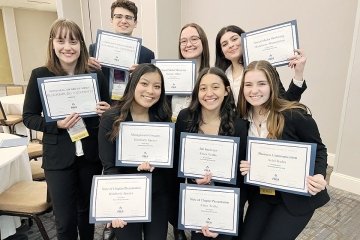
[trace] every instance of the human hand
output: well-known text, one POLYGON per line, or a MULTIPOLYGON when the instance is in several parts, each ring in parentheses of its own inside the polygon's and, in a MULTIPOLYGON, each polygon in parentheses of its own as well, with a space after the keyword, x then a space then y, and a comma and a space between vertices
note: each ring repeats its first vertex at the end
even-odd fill
POLYGON ((250 169, 250 163, 247 161, 243 160, 241 161, 240 162, 240 166, 239 166, 241 174, 241 175, 245 176, 247 173, 248 175, 248 173, 250 169))
POLYGON ((100 116, 107 110, 111 107, 110 106, 107 102, 103 101, 101 101, 97 103, 96 108, 96 113, 100 116))
POLYGON ((130 74, 131 73, 135 70, 138 65, 139 64, 133 64, 129 69, 130 74))
MULTIPOLYGON (((111 225, 113 228, 124 228, 127 224, 128 223, 120 219, 114 219, 116 220, 112 220, 111 225)), ((110 223, 108 223, 107 227, 110 227, 110 223)))
POLYGON ((94 57, 90 57, 88 60, 88 65, 91 69, 96 70, 101 70, 101 66, 99 61, 95 58, 94 57))
POLYGON ((146 161, 146 162, 141 163, 137 168, 137 171, 145 171, 154 172, 152 171, 156 168, 151 165, 150 164, 150 163, 146 161))
POLYGON ((315 195, 319 192, 325 189, 327 183, 322 174, 317 174, 313 176, 308 176, 307 178, 307 182, 308 190, 311 195, 315 195))
POLYGON ((203 178, 197 179, 195 179, 195 182, 199 185, 203 185, 210 184, 212 177, 212 173, 210 172, 206 172, 203 178))
POLYGON ((289 67, 294 69, 295 73, 294 79, 297 80, 303 80, 303 74, 307 58, 303 50, 299 49, 295 49, 294 52, 295 53, 294 56, 289 57, 288 60, 290 61, 288 65, 289 67))
POLYGON ((208 237, 215 238, 220 234, 213 232, 211 232, 208 227, 209 226, 205 226, 201 228, 201 230, 204 236, 208 237))
POLYGON ((68 129, 73 127, 81 118, 78 113, 73 113, 69 115, 64 119, 60 120, 57 121, 57 127, 63 129, 68 129))

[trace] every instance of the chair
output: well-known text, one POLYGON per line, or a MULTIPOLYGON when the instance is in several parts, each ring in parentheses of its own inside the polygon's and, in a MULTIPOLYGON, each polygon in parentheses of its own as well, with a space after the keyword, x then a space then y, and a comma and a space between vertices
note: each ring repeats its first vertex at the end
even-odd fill
POLYGON ((15 133, 15 125, 22 122, 22 120, 23 120, 21 115, 6 115, 2 105, 0 101, 0 124, 5 126, 9 127, 9 131, 12 135, 13 134, 15 133))
POLYGON ((45 176, 44 171, 41 167, 42 163, 42 160, 37 159, 43 156, 43 147, 41 143, 38 143, 30 142, 28 145, 27 149, 29 158, 30 159, 30 163, 32 175, 33 180, 37 181, 41 181, 45 179, 45 176))
POLYGON ((44 240, 48 240, 50 239, 39 216, 39 215, 50 212, 53 209, 47 195, 47 186, 46 182, 28 181, 22 181, 17 183, 16 183, 6 190, 0 194, 0 215, 6 215, 24 217, 30 218, 35 221, 44 240))
POLYGON ((7 96, 14 95, 22 94, 24 93, 24 89, 23 86, 19 85, 9 85, 5 87, 6 89, 6 94, 7 96))

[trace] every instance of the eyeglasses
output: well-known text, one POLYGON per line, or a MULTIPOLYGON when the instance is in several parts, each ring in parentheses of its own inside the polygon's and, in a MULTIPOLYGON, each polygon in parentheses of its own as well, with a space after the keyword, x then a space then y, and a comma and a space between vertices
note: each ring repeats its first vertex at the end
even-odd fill
POLYGON ((184 38, 180 39, 180 45, 182 46, 186 46, 188 42, 189 42, 194 45, 195 44, 197 44, 201 38, 198 36, 193 36, 188 39, 184 38))
POLYGON ((127 22, 132 21, 136 18, 133 16, 127 15, 117 14, 113 14, 113 17, 116 19, 120 20, 124 18, 125 18, 125 19, 127 22))

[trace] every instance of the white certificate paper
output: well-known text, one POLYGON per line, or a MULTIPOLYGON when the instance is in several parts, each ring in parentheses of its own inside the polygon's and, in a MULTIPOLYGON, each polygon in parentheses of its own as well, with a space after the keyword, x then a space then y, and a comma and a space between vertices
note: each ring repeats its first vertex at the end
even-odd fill
POLYGON ((96 105, 100 99, 98 89, 98 84, 96 74, 85 74, 81 75, 66 76, 46 78, 37 78, 41 100, 42 100, 44 116, 47 122, 54 121, 65 118, 68 115, 75 112, 79 114, 81 117, 96 116, 96 105))
POLYGON ((202 178, 206 172, 212 172, 212 180, 235 184, 236 184, 236 180, 238 161, 238 153, 240 138, 236 137, 231 137, 197 134, 181 133, 180 155, 179 168, 178 177, 185 177, 202 178))
POLYGON ((191 95, 195 82, 195 73, 196 69, 194 60, 165 60, 155 59, 151 62, 155 65, 160 69, 164 77, 165 87, 165 93, 168 95, 191 95))
POLYGON ((247 159, 251 165, 249 173, 245 176, 245 183, 252 184, 272 188, 282 191, 305 195, 309 195, 308 191, 306 178, 310 175, 313 175, 316 152, 316 144, 308 143, 273 140, 248 137, 247 154, 247 159))
POLYGON ((208 226, 210 231, 228 235, 238 235, 237 230, 239 215, 239 206, 240 188, 230 188, 209 186, 189 185, 181 183, 180 190, 180 199, 178 229, 188 229, 197 231, 203 227, 208 226))
POLYGON ((96 49, 95 56, 101 65, 113 68, 121 69, 125 70, 129 70, 132 65, 138 63, 138 61, 141 45, 141 39, 127 36, 104 31, 98 30, 97 35, 96 49))
POLYGON ((291 21, 261 29, 241 34, 242 43, 243 51, 244 65, 246 66, 253 61, 264 60, 268 61, 274 66, 281 66, 289 64, 288 58, 294 55, 294 50, 299 48, 297 25, 296 20, 291 21))
POLYGON ((122 174, 120 175, 112 175, 94 176, 92 181, 90 213, 90 223, 103 222, 110 222, 115 219, 121 219, 127 222, 151 222, 151 184, 152 178, 151 174, 122 174))
POLYGON ((174 123, 150 122, 151 123, 131 122, 122 122, 120 125, 120 131, 117 140, 116 166, 137 166, 142 163, 147 161, 152 165, 156 167, 168 168, 172 168, 173 162, 174 127, 174 123))

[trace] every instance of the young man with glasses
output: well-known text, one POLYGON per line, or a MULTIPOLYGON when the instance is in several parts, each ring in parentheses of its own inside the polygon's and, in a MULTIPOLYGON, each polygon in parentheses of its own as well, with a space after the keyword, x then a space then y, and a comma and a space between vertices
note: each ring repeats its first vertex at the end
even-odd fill
MULTIPOLYGON (((134 29, 137 25, 137 15, 138 9, 134 2, 127 0, 117 0, 111 4, 111 23, 113 27, 115 33, 131 36, 134 29)), ((89 50, 90 57, 88 63, 89 66, 93 69, 99 70, 101 69, 107 79, 109 80, 118 74, 117 70, 112 69, 107 67, 102 67, 99 62, 95 57, 94 59, 96 48, 96 43, 90 45, 89 50)), ((147 48, 143 46, 141 46, 139 58, 139 64, 144 63, 150 63, 155 57, 154 52, 147 48)), ((137 65, 130 66, 130 71, 132 71, 137 65)))

